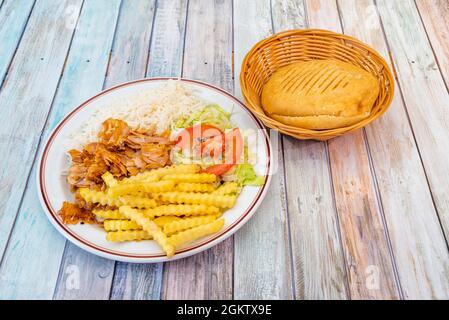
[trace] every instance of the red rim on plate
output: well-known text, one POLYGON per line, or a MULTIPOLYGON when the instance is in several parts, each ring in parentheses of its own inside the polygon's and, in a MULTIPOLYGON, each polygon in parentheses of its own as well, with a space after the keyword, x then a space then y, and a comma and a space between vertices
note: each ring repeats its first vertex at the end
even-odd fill
POLYGON ((137 83, 170 80, 180 80, 184 82, 193 83, 217 91, 236 102, 247 112, 250 117, 264 133, 267 153, 267 166, 265 174, 267 178, 264 185, 260 189, 255 198, 246 210, 234 223, 223 229, 218 233, 195 245, 178 250, 171 260, 188 256, 189 252, 198 248, 205 247, 202 251, 207 249, 218 243, 217 239, 221 238, 224 240, 236 231, 235 227, 240 224, 245 220, 249 219, 253 212, 257 209, 270 182, 271 178, 269 174, 271 166, 271 148, 268 137, 262 124, 246 107, 241 101, 222 89, 217 87, 200 81, 181 78, 176 78, 163 77, 159 78, 147 78, 124 83, 105 90, 92 97, 77 107, 66 116, 62 120, 52 132, 47 141, 40 159, 37 181, 39 190, 39 195, 44 205, 52 224, 72 242, 77 245, 85 249, 90 248, 95 253, 101 256, 112 259, 125 261, 146 262, 142 260, 154 259, 154 262, 165 261, 166 255, 162 254, 129 254, 113 250, 99 246, 79 236, 62 222, 58 216, 57 211, 51 205, 48 196, 45 180, 45 172, 46 162, 49 150, 59 132, 67 123, 72 117, 96 99, 112 91, 137 83))

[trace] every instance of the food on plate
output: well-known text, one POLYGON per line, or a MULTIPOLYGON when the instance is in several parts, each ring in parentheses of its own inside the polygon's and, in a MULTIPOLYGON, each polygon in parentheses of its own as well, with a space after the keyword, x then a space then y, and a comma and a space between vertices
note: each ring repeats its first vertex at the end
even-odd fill
POLYGON ((90 211, 80 207, 78 205, 71 203, 67 201, 64 201, 62 207, 58 213, 61 217, 64 223, 67 224, 88 223, 95 223, 95 215, 90 211))
POLYGON ((151 217, 164 216, 164 218, 168 218, 166 216, 178 215, 182 216, 203 215, 212 214, 217 215, 220 213, 220 209, 218 207, 211 205, 197 204, 193 205, 183 204, 176 205, 172 204, 167 205, 161 205, 152 209, 146 210, 146 215, 151 217))
POLYGON ((146 231, 142 230, 128 230, 126 231, 108 232, 106 236, 106 239, 111 242, 119 242, 132 241, 151 240, 152 238, 146 231))
POLYGON ((214 194, 224 195, 237 193, 239 188, 239 185, 235 182, 226 182, 212 192, 214 194))
POLYGON ((206 215, 202 216, 196 216, 188 218, 176 220, 163 225, 163 230, 165 234, 170 235, 177 233, 177 232, 186 230, 195 227, 203 225, 214 222, 217 218, 217 215, 206 215))
POLYGON ((132 221, 128 220, 122 220, 118 219, 120 220, 105 220, 103 224, 105 231, 117 231, 136 230, 140 230, 141 228, 138 224, 132 221))
POLYGON ((131 184, 122 184, 115 186, 109 188, 108 195, 113 197, 117 197, 123 195, 138 195, 143 193, 162 192, 168 191, 173 189, 176 183, 172 180, 163 180, 165 181, 145 182, 147 181, 138 182, 131 184))
POLYGON ((104 206, 113 207, 119 207, 124 205, 128 205, 139 208, 153 208, 157 206, 157 203, 154 199, 140 196, 127 195, 123 195, 119 197, 116 197, 109 195, 109 192, 98 191, 85 188, 80 188, 79 193, 81 200, 77 198, 79 206, 82 207, 86 207, 90 208, 92 204, 96 204, 104 206))
POLYGON ((274 119, 285 124, 307 129, 332 129, 351 125, 368 117, 379 93, 379 87, 378 80, 368 72, 361 68, 345 62, 333 60, 312 60, 303 62, 293 63, 279 69, 273 74, 265 85, 262 92, 262 105, 267 114, 274 119))
POLYGON ((154 197, 164 203, 178 203, 195 204, 214 205, 221 208, 230 208, 234 206, 236 199, 236 195, 222 195, 202 193, 188 192, 178 192, 168 192, 164 193, 154 194, 154 197))
POLYGON ((122 214, 121 215, 118 209, 107 210, 109 209, 95 209, 91 211, 96 217, 100 221, 106 219, 113 219, 115 220, 126 219, 122 214))
POLYGON ((149 218, 142 212, 132 208, 129 206, 121 206, 119 210, 124 216, 138 224, 145 231, 160 245, 167 255, 169 257, 173 256, 175 252, 175 247, 169 240, 167 236, 155 222, 149 218))
POLYGON ((72 161, 67 178, 68 183, 72 187, 96 187, 100 188, 103 184, 102 175, 108 172, 110 173, 109 180, 112 176, 118 178, 134 175, 147 169, 163 167, 171 163, 169 155, 172 145, 167 133, 160 135, 156 135, 152 130, 135 129, 131 129, 125 121, 110 118, 103 122, 97 141, 85 145, 82 150, 73 149, 68 151, 72 161))
POLYGON ((215 191, 216 187, 216 183, 195 183, 183 182, 179 182, 176 189, 177 191, 190 192, 211 192, 215 191))
POLYGON ((182 244, 207 235, 218 232, 222 228, 224 224, 224 219, 222 218, 212 222, 179 232, 175 234, 170 237, 170 242, 174 247, 178 246, 182 244))
POLYGON ((169 83, 167 87, 157 89, 158 98, 142 94, 139 99, 138 108, 125 102, 125 107, 111 107, 116 112, 104 111, 88 120, 78 136, 73 137, 73 148, 68 151, 70 162, 66 178, 69 188, 74 194, 75 203, 65 201, 59 213, 64 223, 69 224, 85 223, 96 224, 104 230, 106 240, 113 242, 152 240, 158 243, 168 257, 173 256, 178 248, 192 241, 217 232, 224 227, 226 211, 234 206, 244 186, 259 186, 265 183, 265 177, 256 174, 253 164, 250 160, 252 153, 243 130, 232 123, 230 114, 217 105, 203 102, 178 84, 169 83), (149 100, 150 106, 143 103, 140 98, 149 100), (179 101, 186 104, 180 106, 179 101))

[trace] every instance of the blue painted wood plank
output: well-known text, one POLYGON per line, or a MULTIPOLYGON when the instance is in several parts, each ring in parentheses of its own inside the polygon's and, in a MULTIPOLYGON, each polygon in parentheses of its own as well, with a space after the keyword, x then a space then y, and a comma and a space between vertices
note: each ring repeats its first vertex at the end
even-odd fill
MULTIPOLYGON (((147 74, 149 76, 179 76, 182 63, 182 52, 185 28, 185 21, 187 10, 187 1, 158 1, 156 11, 147 74)), ((163 269, 163 264, 132 264, 117 262, 110 299, 160 299, 163 269)), ((116 68, 115 64, 120 64, 120 56, 126 56, 125 49, 126 39, 131 38, 126 35, 136 28, 140 30, 146 26, 137 25, 131 21, 126 22, 127 27, 122 27, 124 23, 120 20, 112 57, 110 69, 116 68)), ((143 39, 133 39, 130 44, 137 55, 131 62, 137 64, 134 68, 132 73, 137 77, 144 76, 145 68, 141 66, 141 61, 148 56, 148 42, 143 39)), ((128 20, 132 20, 136 10, 133 10, 134 1, 122 5, 122 16, 126 14, 128 20)))
MULTIPOLYGON (((73 34, 73 28, 68 28, 64 19, 67 8, 72 8, 75 15, 78 15, 82 4, 82 0, 70 0, 55 2, 37 1, 27 28, 12 64, 10 73, 0 95, 0 118, 9 120, 0 127, 1 142, 0 148, 5 160, 0 166, 0 204, 0 254, 3 258, 0 270, 0 298, 28 297, 33 298, 48 298, 45 292, 50 292, 54 284, 46 277, 53 272, 48 259, 42 259, 40 243, 45 242, 55 244, 55 248, 63 248, 62 238, 50 227, 40 208, 35 187, 34 179, 27 185, 28 197, 35 200, 23 204, 21 214, 15 225, 17 229, 23 229, 10 239, 8 252, 4 253, 12 225, 19 207, 42 129, 56 89, 73 34)), ((57 254, 52 259, 61 260, 57 254)))
POLYGON ((138 264, 117 262, 114 276, 114 280, 110 298, 116 300, 156 300, 160 299, 161 292, 163 265, 162 263, 154 264, 138 264))
POLYGON ((106 80, 105 87, 110 87, 126 81, 145 77, 148 59, 148 52, 150 44, 153 26, 153 21, 155 12, 156 0, 123 0, 121 6, 120 14, 118 22, 106 80))
MULTIPOLYGON (((52 129, 61 118, 80 103, 102 89, 106 73, 120 6, 120 0, 89 0, 84 3, 82 14, 73 41, 59 89, 54 102, 54 107, 47 123, 48 129, 52 129)), ((101 299, 108 298, 114 267, 114 262, 85 252, 67 241, 59 273, 59 280, 55 288, 54 297, 58 299, 101 299), (67 286, 67 277, 72 276, 72 270, 76 270, 79 277, 77 287, 67 286)))
POLYGON ((96 93, 102 90, 106 73, 120 6, 120 0, 88 0, 84 3, 83 8, 69 54, 67 60, 65 68, 47 124, 46 130, 51 129, 69 112, 78 105, 96 93))
POLYGON ((39 204, 38 195, 35 180, 36 171, 34 166, 31 175, 31 180, 27 188, 24 203, 21 207, 20 214, 17 219, 13 233, 0 268, 0 299, 51 299, 53 294, 65 241, 63 237, 50 223, 46 217, 39 204))
POLYGON ((157 7, 154 28, 149 58, 147 75, 150 77, 165 76, 171 76, 176 77, 181 75, 182 69, 183 53, 187 13, 188 0, 173 0, 171 1, 157 1, 157 7))
POLYGON ((28 27, 11 65, 9 74, 0 93, 0 119, 7 119, 0 128, 0 149, 3 159, 0 166, 0 255, 3 254, 22 196, 34 158, 41 132, 57 86, 74 29, 66 28, 63 17, 67 7, 71 6, 79 9, 81 5, 81 0, 68 0, 55 2, 38 1, 30 18, 28 27))
MULTIPOLYGON (((189 0, 183 67, 183 76, 206 81, 219 86, 226 90, 232 92, 233 88, 232 69, 232 1, 217 0, 213 1, 189 0)), ((233 258, 234 250, 232 236, 219 244, 208 250, 187 258, 166 263, 164 267, 163 299, 231 299, 233 288, 233 258)))
POLYGON ((14 54, 22 36, 35 1, 33 0, 9 0, 2 4, 3 0, 0 3, 1 10, 0 11, 0 85, 2 83, 14 54))
MULTIPOLYGON (((62 261, 59 272, 59 277, 54 292, 53 298, 59 300, 101 300, 108 299, 110 291, 112 279, 114 271, 114 261, 105 259, 94 255, 86 251, 79 248, 67 240, 62 261)), ((53 276, 57 277, 57 274, 53 276)))
MULTIPOLYGON (((292 278, 287 209, 285 189, 285 170, 280 135, 271 133, 271 139, 275 168, 267 195, 255 214, 234 236, 234 299, 291 299, 295 297, 292 288, 292 278), (276 259, 271 258, 276 255, 276 259)), ((236 96, 242 98, 240 87, 239 78, 243 58, 255 43, 273 34, 273 26, 276 22, 274 15, 270 9, 279 2, 252 0, 243 2, 234 2, 234 59, 234 83, 236 96), (247 26, 253 26, 250 30, 247 26)))
MULTIPOLYGON (((140 0, 127 0, 122 3, 108 70, 105 87, 109 87, 119 83, 143 77, 145 74, 151 31, 153 23, 154 1, 140 0)), ((61 277, 55 292, 55 299, 74 299, 84 298, 105 299, 109 298, 114 268, 114 262, 99 258, 89 254, 68 243, 66 249, 61 270, 61 277), (81 285, 80 290, 65 290, 65 279, 71 277, 70 273, 63 270, 70 270, 73 265, 83 265, 80 280, 81 285)), ((147 279, 152 273, 151 268, 139 268, 147 271, 147 279)), ((124 295, 131 288, 122 288, 124 295)), ((114 282, 117 280, 115 276, 114 282)))
MULTIPOLYGON (((50 225, 45 216, 36 196, 37 192, 34 181, 35 170, 33 170, 31 180, 25 193, 23 201, 8 248, 5 254, 0 271, 0 297, 21 298, 49 298, 53 296, 65 242, 50 225), (42 266, 46 268, 36 277, 35 270, 42 266), (29 224, 30 217, 33 217, 34 225, 29 224), (54 234, 54 236, 43 237, 44 234, 54 234), (23 266, 18 270, 17 265, 23 266)), ((85 1, 72 46, 53 106, 53 110, 49 118, 43 135, 46 136, 62 116, 83 100, 102 88, 114 32, 120 1, 85 1), (98 19, 98 12, 102 13, 102 19, 98 19)), ((81 2, 71 2, 67 4, 81 6, 81 2)), ((52 20, 54 28, 63 29, 64 25, 55 27, 52 20)), ((60 22, 66 24, 68 20, 60 22)), ((60 20, 64 20, 54 14, 60 20)))

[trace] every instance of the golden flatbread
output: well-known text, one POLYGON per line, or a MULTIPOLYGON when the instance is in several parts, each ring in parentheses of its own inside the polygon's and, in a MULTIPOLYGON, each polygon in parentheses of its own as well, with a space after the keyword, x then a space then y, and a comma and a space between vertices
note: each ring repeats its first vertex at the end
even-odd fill
POLYGON ((375 77, 361 68, 348 63, 334 60, 313 60, 309 61, 294 63, 278 69, 271 77, 264 87, 262 93, 262 105, 267 114, 274 119, 285 124, 307 129, 331 129, 348 126, 358 122, 366 118, 370 115, 373 105, 379 94, 379 84, 375 77))

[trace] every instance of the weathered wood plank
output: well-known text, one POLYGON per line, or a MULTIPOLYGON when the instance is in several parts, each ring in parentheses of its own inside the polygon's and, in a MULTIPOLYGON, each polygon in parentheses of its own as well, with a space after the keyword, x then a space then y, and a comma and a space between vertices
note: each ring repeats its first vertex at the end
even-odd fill
MULTIPOLYGON (((271 136, 275 160, 275 169, 270 188, 263 202, 253 217, 234 236, 235 249, 234 258, 234 299, 290 299, 294 297, 292 286, 292 276, 287 213, 285 194, 284 172, 282 152, 279 135, 275 131, 271 136)), ((242 98, 239 79, 242 61, 245 55, 257 41, 267 37, 273 32, 272 25, 270 1, 234 1, 234 42, 235 62, 234 81, 236 96, 242 98)))
MULTIPOLYGON (((221 1, 209 1, 189 0, 183 69, 183 76, 211 82, 229 91, 233 90, 232 71, 232 4, 231 0, 221 1)), ((165 264, 164 274, 163 299, 232 299, 232 285, 233 241, 231 237, 207 251, 200 253, 188 258, 171 262, 165 264)))
MULTIPOLYGON (((439 217, 447 238, 449 230, 449 201, 447 197, 448 189, 447 181, 449 177, 449 169, 447 165, 447 156, 449 132, 448 128, 449 120, 449 96, 442 77, 437 65, 418 13, 413 2, 400 0, 394 2, 378 1, 378 6, 389 46, 393 53, 400 86, 407 111, 418 147, 439 217)), ((439 267, 439 272, 427 281, 433 284, 438 278, 447 285, 448 267, 444 267, 446 259, 444 259, 432 267, 439 267)), ((433 289, 419 288, 425 294, 435 296, 447 296, 447 286, 432 284, 427 286, 433 289)), ((432 236, 432 240, 426 238, 427 241, 435 241, 438 246, 438 240, 442 235, 437 233, 432 236)), ((420 212, 421 219, 425 220, 426 228, 429 223, 424 217, 424 212, 420 212)), ((435 264, 434 260, 425 260, 430 264, 435 264)), ((435 250, 434 255, 438 255, 435 250)), ((430 232, 429 228, 426 233, 430 232)))
MULTIPOLYGON (((305 142, 283 136, 284 159, 285 165, 288 206, 292 247, 296 298, 301 299, 342 299, 347 298, 347 281, 338 224, 337 214, 334 203, 326 144, 322 142, 305 142)), ((273 23, 276 32, 283 30, 297 28, 304 28, 307 24, 307 18, 303 1, 278 0, 273 2, 273 23)))
POLYGON ((318 28, 331 30, 337 32, 341 32, 340 24, 340 20, 338 14, 338 10, 336 0, 305 0, 306 10, 306 19, 308 22, 308 28, 318 28))
POLYGON ((187 11, 188 0, 174 0, 170 1, 158 1, 155 19, 153 35, 150 50, 150 55, 147 74, 150 77, 162 76, 166 77, 170 76, 177 77, 181 75, 182 71, 183 52, 184 46, 187 11))
MULTIPOLYGON (((326 143, 314 141, 303 142, 284 136, 283 140, 284 156, 287 184, 289 216, 295 272, 295 284, 297 299, 343 299, 348 298, 347 287, 347 278, 338 226, 337 215, 334 203, 326 143), (320 271, 315 267, 320 266, 320 271), (322 175, 317 175, 318 171, 322 175)), ((304 1, 278 1, 273 2, 273 23, 276 31, 298 28, 305 28, 309 24, 304 1)), ((311 19, 317 19, 319 15, 313 15, 311 19)))
MULTIPOLYGON (((157 2, 152 39, 150 50, 150 56, 147 69, 147 75, 152 76, 181 76, 182 56, 184 44, 185 24, 187 13, 187 0, 181 0, 183 1, 157 2)), ((118 262, 116 266, 116 270, 111 295, 111 299, 160 299, 161 295, 161 291, 163 268, 163 264, 142 265, 136 264, 126 264, 118 262)))
POLYGON ((57 86, 73 33, 73 28, 67 27, 65 19, 66 9, 71 8, 76 21, 82 4, 82 0, 68 0, 55 2, 37 1, 28 23, 28 26, 11 66, 10 71, 0 96, 0 115, 2 119, 8 119, 0 129, 1 142, 0 147, 4 159, 0 168, 0 201, 1 205, 0 220, 0 251, 3 257, 0 269, 0 297, 14 299, 24 298, 47 299, 52 297, 64 243, 62 239, 50 225, 43 213, 38 200, 34 180, 35 170, 32 173, 13 232, 8 242, 9 232, 21 202, 29 172, 33 162, 41 132, 57 86), (8 250, 4 252, 7 243, 9 243, 8 250))
MULTIPOLYGON (((400 93, 401 88, 397 88, 394 100, 389 110, 383 117, 366 128, 367 138, 379 187, 380 195, 397 267, 404 298, 415 299, 447 298, 448 271, 448 250, 438 220, 417 148, 400 93)), ((345 33, 356 37, 377 49, 384 57, 388 57, 388 52, 378 15, 372 0, 347 0, 339 2, 339 6, 345 33)))
MULTIPOLYGON (((152 76, 180 76, 181 72, 183 48, 185 28, 185 21, 187 13, 187 1, 183 1, 157 2, 150 52, 150 56, 147 71, 147 75, 152 76)), ((128 264, 117 262, 113 286, 111 294, 111 299, 160 299, 161 295, 161 284, 162 280, 163 264, 128 264)), ((149 46, 146 41, 133 44, 142 49, 149 46)), ((144 68, 139 72, 145 72, 144 68)))
POLYGON ((199 0, 189 1, 183 68, 183 76, 205 81, 215 84, 230 92, 233 92, 232 69, 232 1, 228 0, 215 0, 209 3, 199 0))
POLYGON ((297 299, 344 299, 349 298, 347 291, 347 283, 348 283, 339 232, 338 220, 333 200, 332 188, 326 149, 321 142, 311 141, 300 142, 290 137, 283 137, 283 143, 286 177, 288 205, 293 254, 296 295, 297 299))
POLYGON ((163 263, 153 264, 138 264, 117 262, 116 265, 113 284, 110 299, 119 300, 145 300, 147 299, 156 300, 160 299, 161 291, 163 267, 163 263))
MULTIPOLYGON (((67 59, 66 66, 54 103, 55 107, 50 115, 48 123, 53 127, 64 115, 83 101, 102 89, 108 64, 120 6, 120 0, 111 1, 103 0, 99 1, 88 1, 84 4, 78 27, 73 40, 72 46, 67 59), (98 19, 98 12, 101 12, 102 19, 98 19)), ((88 253, 67 241, 54 294, 54 299, 108 299, 114 270, 114 262, 88 253), (67 286, 69 279, 74 276, 71 271, 77 267, 79 287, 67 286)))
POLYGON ((9 1, 2 5, 0 1, 0 44, 1 42, 0 51, 0 88, 14 54, 19 43, 29 18, 32 9, 34 5, 35 0, 23 0, 19 1, 9 1))
POLYGON ((449 174, 449 168, 447 164, 447 159, 449 147, 449 96, 434 57, 419 16, 413 2, 400 0, 395 2, 379 1, 378 6, 389 44, 395 58, 395 63, 398 73, 398 77, 411 123, 425 168, 439 216, 447 237, 449 233, 449 200, 447 193, 449 174), (395 57, 404 57, 399 60, 395 57))
POLYGON ((2 207, 0 215, 0 252, 3 252, 6 241, 19 204, 26 181, 34 156, 39 138, 58 80, 73 30, 65 28, 63 21, 58 21, 59 24, 54 25, 54 18, 49 19, 49 14, 62 19, 65 8, 70 5, 79 5, 79 1, 68 1, 48 6, 46 3, 38 3, 30 19, 28 30, 24 35, 22 43, 18 50, 0 96, 0 116, 4 119, 9 119, 0 129, 1 142, 0 149, 4 155, 2 164, 0 168, 1 188, 0 201, 2 207), (45 31, 45 41, 34 41, 38 36, 42 36, 45 31), (53 30, 60 27, 60 31, 53 30), (28 81, 23 81, 24 77, 28 81), (42 81, 43 77, 47 81, 42 81), (12 171, 16 175, 11 175, 12 171))
POLYGON ((88 252, 77 247, 66 240, 66 244, 62 261, 59 272, 59 276, 54 293, 53 298, 59 300, 93 300, 108 299, 111 287, 114 270, 114 261, 109 260, 95 256, 88 252))
POLYGON ((285 30, 294 29, 302 29, 306 28, 308 23, 307 18, 305 11, 305 6, 303 0, 272 0, 271 4, 273 31, 278 32, 285 30))
POLYGON ((115 36, 108 70, 105 84, 105 88, 111 87, 120 83, 144 77, 147 66, 148 58, 148 52, 152 31, 156 0, 122 0, 121 8, 115 36))
POLYGON ((0 269, 0 299, 51 299, 56 285, 60 264, 64 249, 65 239, 50 223, 46 217, 39 204, 38 193, 34 180, 36 173, 34 166, 30 176, 30 182, 26 189, 26 193, 17 218, 7 249, 4 254, 2 263, 0 269))
MULTIPOLYGON (((101 89, 103 83, 105 70, 108 62, 110 48, 112 40, 113 29, 108 37, 107 30, 111 28, 107 23, 112 21, 114 27, 120 1, 114 3, 103 1, 90 1, 84 4, 79 25, 73 41, 64 72, 54 103, 54 107, 48 121, 44 135, 48 134, 49 129, 53 128, 62 116, 83 100, 95 92, 96 88, 101 89), (98 9, 104 13, 103 23, 96 23, 98 9), (97 74, 103 74, 102 78, 91 76, 97 74), (105 36, 104 42, 100 38, 105 36)), ((109 262, 103 265, 102 260, 83 252, 72 245, 67 244, 61 270, 62 274, 66 277, 71 277, 71 273, 65 271, 71 271, 74 267, 78 268, 77 274, 80 275, 79 283, 84 285, 77 288, 66 286, 67 281, 60 281, 56 287, 56 298, 63 298, 67 296, 72 298, 83 297, 89 297, 88 288, 96 292, 95 285, 102 288, 104 281, 93 281, 92 276, 96 275, 95 265, 101 270, 106 269, 109 263, 110 274, 112 279, 113 262, 109 262)), ((60 257, 60 253, 55 251, 54 247, 50 244, 48 253, 60 257)), ((26 206, 41 208, 37 200, 34 204, 25 203, 26 206)), ((40 231, 45 234, 47 227, 45 223, 40 231)), ((99 276, 101 280, 106 272, 101 272, 99 276)), ((109 287, 106 292, 109 297, 109 287)), ((25 202, 28 199, 25 193, 25 202)), ((41 219, 45 219, 43 213, 41 219)), ((16 229, 17 233, 22 229, 16 229)))
MULTIPOLYGON (((376 188, 374 184, 369 162, 369 155, 366 148, 363 130, 360 130, 346 136, 330 140, 328 144, 336 206, 339 218, 342 242, 345 254, 349 283, 350 297, 356 299, 379 298, 391 299, 400 297, 394 269, 394 262, 391 255, 390 249, 376 188), (378 280, 372 285, 368 282, 373 279, 378 280), (379 272, 373 278, 371 274, 379 272)), ((341 25, 336 1, 307 0, 307 10, 310 27, 326 28, 341 33, 341 25)))
POLYGON ((431 1, 427 0, 415 0, 425 27, 426 28, 426 32, 430 41, 441 71, 446 83, 446 87, 449 89, 449 2, 446 0, 435 0, 431 1))
POLYGON ((240 76, 241 64, 246 54, 254 44, 263 39, 270 36, 273 32, 272 27, 272 22, 270 10, 270 0, 257 1, 253 0, 249 1, 234 1, 234 16, 233 20, 234 34, 234 83, 235 93, 237 97, 242 98, 239 76, 240 76))
MULTIPOLYGON (((120 14, 110 61, 106 83, 107 87, 123 82, 144 77, 147 66, 149 45, 151 40, 152 29, 155 10, 155 1, 139 0, 127 0, 122 2, 120 14)), ((162 264, 136 264, 116 262, 114 276, 110 295, 110 299, 159 299, 162 277, 162 264)))

